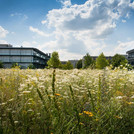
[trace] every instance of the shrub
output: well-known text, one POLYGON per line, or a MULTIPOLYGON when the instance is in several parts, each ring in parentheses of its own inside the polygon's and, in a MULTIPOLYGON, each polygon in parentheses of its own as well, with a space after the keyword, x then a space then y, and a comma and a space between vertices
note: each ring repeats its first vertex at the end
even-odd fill
POLYGON ((0 68, 1 68, 5 67, 3 66, 3 62, 0 61, 0 68))
POLYGON ((32 64, 31 63, 28 67, 28 69, 35 69, 35 66, 32 64))

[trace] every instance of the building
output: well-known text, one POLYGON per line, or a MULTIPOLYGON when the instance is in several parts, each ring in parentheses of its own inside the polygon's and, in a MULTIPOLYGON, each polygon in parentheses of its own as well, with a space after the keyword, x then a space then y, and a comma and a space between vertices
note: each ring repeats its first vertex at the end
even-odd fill
POLYGON ((69 60, 70 62, 73 66, 73 68, 77 68, 77 64, 79 60, 69 60))
POLYGON ((4 68, 11 68, 11 67, 14 63, 18 63, 19 66, 21 66, 21 68, 26 68, 31 64, 32 64, 36 67, 34 68, 45 68, 43 67, 47 66, 47 61, 49 60, 50 56, 50 54, 46 54, 39 50, 39 49, 28 47, 13 47, 12 45, 8 44, 0 44, 0 61, 2 61, 4 66, 4 68))
MULTIPOLYGON (((112 60, 112 56, 106 56, 104 57, 108 60, 112 60)), ((98 57, 99 56, 91 56, 93 60, 96 60, 98 57)))
POLYGON ((134 49, 130 50, 126 52, 127 53, 127 57, 128 63, 132 65, 133 67, 134 65, 134 49))

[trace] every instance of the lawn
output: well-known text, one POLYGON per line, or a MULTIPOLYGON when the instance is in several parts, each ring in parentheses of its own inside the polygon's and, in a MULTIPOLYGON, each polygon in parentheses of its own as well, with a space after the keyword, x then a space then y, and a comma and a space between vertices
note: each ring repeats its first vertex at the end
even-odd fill
POLYGON ((0 134, 134 134, 134 71, 129 71, 124 68, 123 70, 118 69, 112 70, 108 69, 102 70, 89 70, 91 69, 80 70, 75 69, 71 70, 36 69, 34 70, 30 69, 22 70, 15 68, 13 69, 1 69, 0 72, 0 134))

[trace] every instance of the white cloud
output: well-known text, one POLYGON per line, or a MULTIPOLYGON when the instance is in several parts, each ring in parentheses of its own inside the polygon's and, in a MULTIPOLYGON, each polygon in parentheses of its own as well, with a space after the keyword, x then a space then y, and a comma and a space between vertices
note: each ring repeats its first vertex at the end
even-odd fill
POLYGON ((0 38, 5 38, 6 36, 9 32, 6 30, 1 26, 0 27, 0 38))
POLYGON ((133 2, 128 5, 134 9, 134 0, 133 2))
MULTIPOLYGON (((130 1, 128 0, 113 0, 111 3, 111 0, 102 0, 104 1, 96 0, 89 0, 82 5, 71 5, 68 7, 64 7, 64 6, 60 9, 54 9, 50 11, 49 12, 47 16, 47 20, 50 27, 54 27, 57 29, 63 30, 66 31, 80 31, 87 30, 91 31, 92 30, 97 31, 95 30, 100 31, 100 27, 102 28, 103 26, 103 30, 102 31, 114 30, 114 29, 116 26, 116 21, 121 17, 125 17, 127 14, 130 8, 130 1)), ((69 2, 68 0, 66 1, 64 1, 64 3, 69 2)))
POLYGON ((58 49, 57 52, 58 50, 60 60, 62 61, 66 60, 65 61, 69 60, 73 60, 76 59, 77 60, 82 58, 84 56, 81 54, 77 53, 77 54, 69 52, 65 49, 58 49))
POLYGON ((7 44, 9 43, 5 40, 0 40, 0 44, 7 44))
POLYGON ((62 3, 64 7, 67 7, 71 6, 71 0, 61 0, 61 4, 62 3))
POLYGON ((126 20, 122 20, 123 23, 126 23, 126 20))
POLYGON ((30 42, 26 41, 23 41, 22 44, 23 47, 37 47, 38 45, 39 44, 35 41, 30 42))
POLYGON ((46 24, 48 22, 46 20, 42 20, 41 22, 42 24, 46 24))
MULTIPOLYGON (((23 44, 20 46, 27 47, 37 48, 42 51, 43 51, 43 46, 45 45, 36 41, 30 41, 32 42, 26 41, 24 41, 20 44, 23 44)), ((49 53, 48 49, 45 49, 44 51, 45 53, 49 53)))
POLYGON ((33 47, 32 43, 31 43, 27 41, 23 41, 22 44, 23 47, 33 47))
POLYGON ((38 35, 46 37, 49 37, 51 35, 44 33, 44 32, 39 30, 38 28, 33 28, 31 25, 29 28, 30 32, 31 31, 38 34, 38 35))
POLYGON ((67 56, 74 55, 83 55, 88 52, 92 55, 97 55, 99 54, 107 47, 105 43, 103 43, 103 40, 107 39, 108 35, 112 34, 115 29, 116 29, 118 20, 121 19, 125 22, 124 19, 126 20, 129 13, 133 6, 130 4, 130 0, 87 0, 84 4, 78 5, 77 4, 73 5, 72 6, 71 0, 62 0, 62 5, 63 5, 61 9, 54 9, 49 11, 47 15, 47 20, 46 18, 45 23, 47 23, 49 28, 53 28, 55 29, 54 34, 56 39, 52 41, 45 44, 45 45, 41 47, 45 49, 49 48, 51 50, 63 50, 65 51, 61 51, 67 53, 67 56))
POLYGON ((114 53, 125 54, 126 54, 127 51, 133 49, 134 49, 134 40, 132 41, 124 42, 118 41, 118 44, 116 48, 115 46, 114 53))

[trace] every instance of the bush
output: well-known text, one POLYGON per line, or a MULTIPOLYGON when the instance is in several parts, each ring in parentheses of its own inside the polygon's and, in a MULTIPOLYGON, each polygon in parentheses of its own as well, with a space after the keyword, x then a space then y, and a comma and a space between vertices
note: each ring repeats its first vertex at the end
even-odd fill
POLYGON ((18 63, 13 63, 11 67, 12 68, 21 68, 21 65, 20 67, 18 63))
POLYGON ((3 62, 0 61, 0 68, 1 68, 5 67, 3 66, 3 62))
POLYGON ((35 69, 35 66, 32 64, 31 64, 26 68, 31 69, 35 69))

